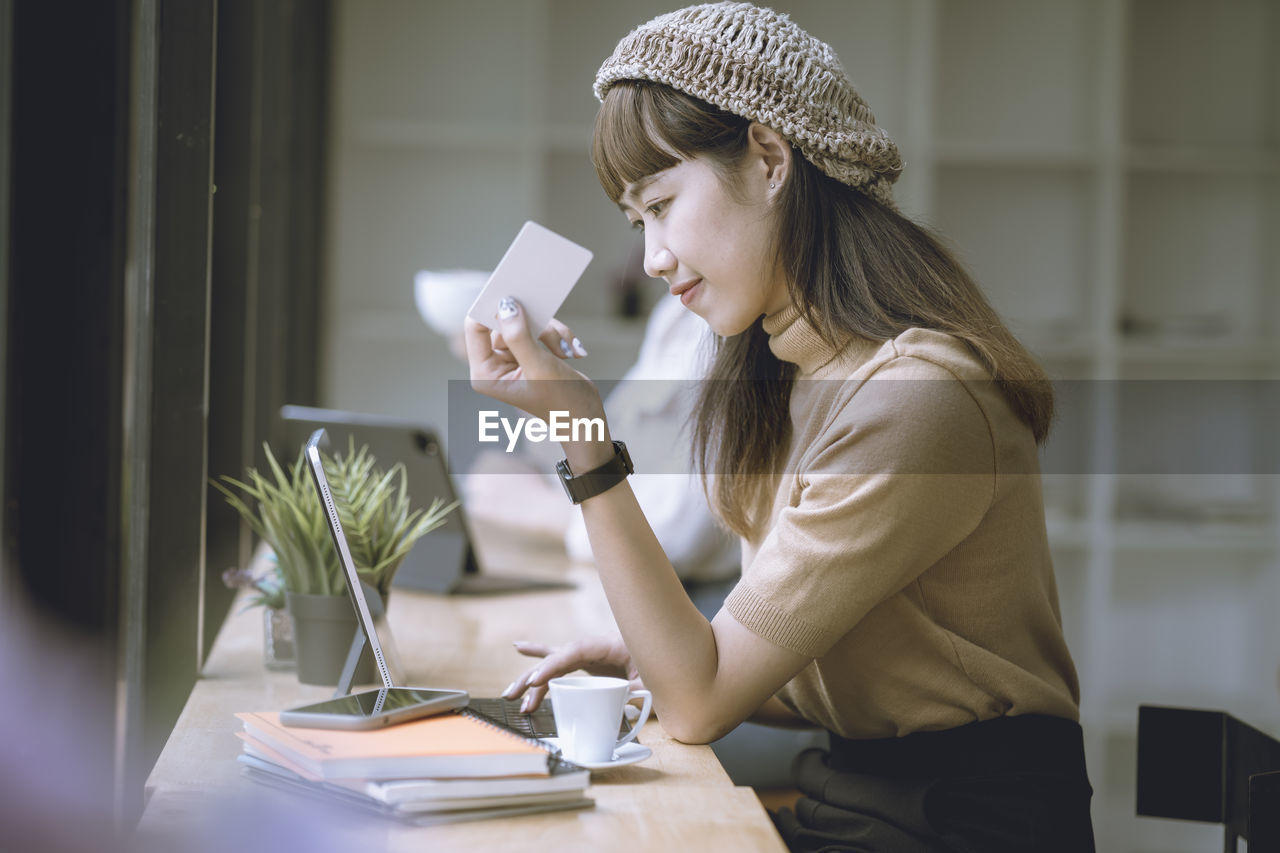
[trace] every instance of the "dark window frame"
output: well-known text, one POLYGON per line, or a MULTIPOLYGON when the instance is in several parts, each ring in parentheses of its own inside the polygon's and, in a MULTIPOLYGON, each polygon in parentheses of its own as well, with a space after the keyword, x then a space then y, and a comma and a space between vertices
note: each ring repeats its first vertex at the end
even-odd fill
POLYGON ((5 334, 0 365, 0 416, 3 420, 0 609, 21 606, 85 641, 95 677, 84 686, 90 706, 101 709, 93 736, 116 750, 115 767, 84 768, 125 826, 143 807, 143 783, 182 709, 234 594, 219 579, 225 560, 241 563, 251 542, 235 513, 210 496, 209 473, 236 473, 258 458, 280 404, 315 402, 329 9, 327 2, 228 0, 0 0, 0 39, 13 45, 0 69, 0 316, 5 334), (231 192, 239 180, 252 192, 231 192))

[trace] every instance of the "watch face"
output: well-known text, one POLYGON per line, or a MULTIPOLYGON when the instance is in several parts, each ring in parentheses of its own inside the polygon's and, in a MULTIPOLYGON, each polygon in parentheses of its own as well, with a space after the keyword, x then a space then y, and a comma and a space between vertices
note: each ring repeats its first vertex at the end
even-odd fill
POLYGON ((634 468, 633 463, 625 444, 620 441, 614 441, 615 451, 621 459, 627 475, 634 473, 634 468))
POLYGON ((578 503, 579 501, 575 496, 572 486, 573 478, 566 458, 556 463, 556 470, 557 476, 571 502, 578 503))

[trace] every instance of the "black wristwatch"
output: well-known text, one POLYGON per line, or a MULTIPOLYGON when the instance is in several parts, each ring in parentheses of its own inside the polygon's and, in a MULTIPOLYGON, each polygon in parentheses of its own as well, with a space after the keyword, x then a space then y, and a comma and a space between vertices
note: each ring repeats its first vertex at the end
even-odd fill
POLYGON ((556 464, 557 475, 572 503, 577 504, 606 491, 619 483, 634 471, 633 465, 625 444, 621 441, 613 440, 614 457, 597 468, 580 475, 573 474, 566 458, 556 464))

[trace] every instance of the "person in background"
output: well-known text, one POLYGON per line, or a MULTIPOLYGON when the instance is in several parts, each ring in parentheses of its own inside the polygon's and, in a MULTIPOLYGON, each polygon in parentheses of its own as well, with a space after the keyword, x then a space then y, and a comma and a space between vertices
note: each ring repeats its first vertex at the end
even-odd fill
MULTIPOLYGON (((1048 435, 1054 399, 1045 375, 942 241, 895 209, 891 187, 903 169, 897 148, 852 85, 833 50, 781 14, 746 3, 713 3, 662 15, 629 33, 599 69, 593 159, 603 189, 645 238, 645 267, 719 336, 715 360, 694 407, 693 451, 718 515, 743 541, 742 578, 710 621, 691 602, 626 479, 647 460, 628 455, 621 433, 563 443, 569 499, 581 505, 595 560, 620 635, 553 648, 506 691, 540 701, 551 678, 580 668, 642 679, 666 732, 687 743, 710 743, 747 720, 827 729, 830 749, 802 752, 792 769, 803 798, 774 818, 792 850, 1088 852, 1094 849, 1076 673, 1063 633, 1044 517, 1037 447, 1048 435)), ((474 389, 544 419, 554 409, 579 417, 606 417, 599 392, 560 349, 574 334, 563 325, 530 331, 520 304, 508 297, 489 327, 468 320, 465 339, 474 389)))

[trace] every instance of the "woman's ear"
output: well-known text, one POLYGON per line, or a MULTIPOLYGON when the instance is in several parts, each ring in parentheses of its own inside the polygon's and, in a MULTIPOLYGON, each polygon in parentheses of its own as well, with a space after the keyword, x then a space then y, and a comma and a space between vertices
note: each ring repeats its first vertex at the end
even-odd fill
POLYGON ((748 147, 753 173, 762 178, 770 197, 782 186, 789 173, 793 155, 790 143, 775 130, 757 122, 752 122, 748 129, 748 147))

